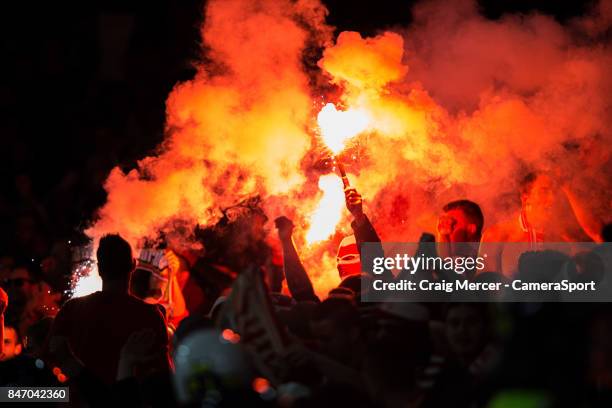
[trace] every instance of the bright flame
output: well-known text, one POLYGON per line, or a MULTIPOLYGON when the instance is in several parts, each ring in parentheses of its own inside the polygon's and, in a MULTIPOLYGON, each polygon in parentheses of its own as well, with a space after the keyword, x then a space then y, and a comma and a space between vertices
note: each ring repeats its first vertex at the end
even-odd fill
POLYGON ((317 207, 310 217, 310 227, 306 235, 306 239, 309 244, 329 238, 334 233, 336 226, 341 219, 344 202, 344 194, 342 182, 336 175, 329 174, 320 177, 319 182, 319 189, 323 192, 323 196, 319 202, 317 207))
POLYGON ((351 138, 364 131, 370 123, 370 119, 366 112, 356 109, 351 109, 344 111, 338 111, 332 103, 327 103, 321 110, 318 115, 318 124, 321 130, 321 137, 325 143, 333 153, 334 155, 340 153, 345 147, 346 142, 351 138))
MULTIPOLYGON (((341 219, 344 202, 344 195, 343 186, 338 177, 334 175, 326 175, 319 178, 319 189, 324 193, 310 219, 310 227, 306 235, 306 239, 309 244, 329 238, 334 232, 341 219)), ((368 115, 363 110, 351 109, 344 111, 338 111, 332 103, 327 103, 318 114, 318 124, 321 130, 321 138, 334 155, 340 153, 345 147, 346 142, 351 138, 362 132, 369 126, 370 120, 368 115)))
POLYGON ((97 269, 96 263, 92 260, 88 260, 77 266, 73 271, 73 281, 72 288, 68 291, 70 298, 75 298, 82 297, 101 290, 102 288, 102 281, 97 269))
POLYGON ((73 291, 72 298, 82 297, 101 290, 102 288, 102 281, 96 270, 89 275, 80 277, 76 282, 73 291))

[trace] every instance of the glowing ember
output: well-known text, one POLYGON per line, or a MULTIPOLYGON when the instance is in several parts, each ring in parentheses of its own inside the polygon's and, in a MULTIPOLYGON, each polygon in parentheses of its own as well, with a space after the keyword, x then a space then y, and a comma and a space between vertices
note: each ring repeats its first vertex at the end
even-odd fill
POLYGON ((234 344, 236 344, 240 342, 240 335, 230 329, 224 329, 221 334, 221 337, 222 341, 228 342, 234 344))
POLYGON ((342 182, 336 175, 324 175, 319 180, 319 187, 323 195, 317 207, 310 217, 310 227, 306 235, 306 239, 309 244, 329 238, 334 233, 336 226, 341 218, 344 205, 344 195, 342 182))
POLYGON ((321 137, 326 145, 335 155, 341 152, 345 147, 346 142, 353 137, 362 132, 368 127, 370 120, 366 112, 356 109, 351 109, 344 111, 338 111, 332 103, 327 103, 318 114, 318 124, 321 130, 321 137))
POLYGON ((268 380, 264 378, 260 377, 258 377, 253 380, 252 385, 253 390, 260 394, 266 393, 266 392, 270 390, 270 384, 268 380))

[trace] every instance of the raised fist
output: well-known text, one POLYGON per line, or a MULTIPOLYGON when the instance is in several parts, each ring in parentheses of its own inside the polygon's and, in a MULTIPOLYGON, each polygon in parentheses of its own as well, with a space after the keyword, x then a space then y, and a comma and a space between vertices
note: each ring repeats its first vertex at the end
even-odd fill
POLYGON ((349 187, 344 190, 346 203, 346 207, 356 220, 357 219, 363 216, 363 206, 362 197, 355 188, 349 187))
POLYGON ((275 219, 275 225, 278 231, 279 237, 282 239, 290 238, 292 234, 294 227, 293 222, 288 218, 284 216, 281 216, 275 219))

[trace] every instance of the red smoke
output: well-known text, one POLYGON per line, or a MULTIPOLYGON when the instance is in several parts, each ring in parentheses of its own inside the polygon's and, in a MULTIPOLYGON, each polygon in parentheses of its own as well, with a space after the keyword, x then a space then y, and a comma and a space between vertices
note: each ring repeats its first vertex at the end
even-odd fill
POLYGON ((510 15, 491 22, 478 14, 475 1, 422 2, 413 9, 413 24, 368 39, 355 32, 343 32, 332 42, 332 29, 323 22, 327 11, 317 0, 291 1, 209 0, 202 29, 203 51, 207 58, 199 64, 196 78, 177 85, 167 99, 167 137, 156 156, 144 158, 128 175, 115 168, 106 181, 108 200, 88 234, 95 238, 106 232, 119 232, 135 244, 143 238, 155 239, 161 230, 185 243, 192 238, 173 226, 215 223, 222 209, 250 196, 260 195, 270 217, 288 213, 299 226, 296 236, 305 261, 321 293, 338 281, 333 248, 343 234, 349 233, 347 211, 332 243, 306 248, 303 239, 310 217, 320 198, 317 173, 308 167, 308 159, 316 147, 315 116, 326 101, 368 111, 374 125, 354 140, 364 153, 347 169, 352 182, 364 196, 367 211, 384 240, 415 241, 422 231, 433 231, 435 217, 444 202, 465 196, 483 205, 487 226, 510 217, 518 209, 518 181, 528 171, 544 171, 580 192, 595 218, 604 221, 611 209, 612 91, 610 33, 612 25, 612 0, 603 0, 587 15, 563 25, 541 14, 510 15), (319 73, 307 68, 303 61, 317 48, 324 50, 319 73), (331 83, 338 88, 338 100, 323 101, 331 83))

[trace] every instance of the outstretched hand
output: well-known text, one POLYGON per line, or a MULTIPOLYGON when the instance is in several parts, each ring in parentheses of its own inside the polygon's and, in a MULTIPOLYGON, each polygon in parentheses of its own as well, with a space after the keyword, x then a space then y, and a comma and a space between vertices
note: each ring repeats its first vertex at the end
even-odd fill
POLYGON ((363 205, 362 196, 358 193, 356 189, 351 187, 349 187, 344 190, 345 196, 346 206, 349 211, 353 216, 356 219, 362 218, 364 214, 363 211, 363 205))
POLYGON ((170 272, 170 274, 175 274, 179 272, 181 268, 181 261, 179 257, 177 256, 175 252, 170 249, 168 249, 164 252, 164 256, 166 259, 168 264, 168 268, 170 272))
POLYGON ((275 225, 278 231, 279 237, 282 239, 290 239, 294 228, 293 222, 288 218, 284 216, 281 216, 275 219, 275 225))

